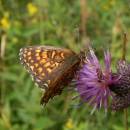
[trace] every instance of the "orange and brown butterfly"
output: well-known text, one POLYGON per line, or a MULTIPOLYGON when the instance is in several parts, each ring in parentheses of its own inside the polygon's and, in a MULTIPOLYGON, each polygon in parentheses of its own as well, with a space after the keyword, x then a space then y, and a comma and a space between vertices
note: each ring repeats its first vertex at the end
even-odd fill
POLYGON ((20 54, 19 52, 20 57, 20 61, 23 66, 25 66, 26 70, 31 74, 33 78, 36 83, 40 88, 45 89, 45 92, 41 99, 41 104, 45 104, 50 100, 48 99, 52 98, 57 95, 60 95, 62 90, 63 90, 64 86, 68 85, 74 77, 76 72, 79 68, 84 56, 84 53, 77 54, 71 50, 62 48, 57 48, 49 46, 31 46, 27 47, 20 49, 20 54))

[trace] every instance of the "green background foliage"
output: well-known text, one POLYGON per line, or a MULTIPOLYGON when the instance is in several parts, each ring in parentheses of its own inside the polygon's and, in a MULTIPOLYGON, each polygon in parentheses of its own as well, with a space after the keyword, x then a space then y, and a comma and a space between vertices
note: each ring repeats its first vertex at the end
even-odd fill
MULTIPOLYGON (((61 96, 57 96, 47 104, 48 105, 44 108, 40 106, 39 101, 42 94, 39 88, 36 87, 32 81, 29 75, 19 63, 19 49, 31 45, 49 45, 69 48, 77 52, 79 52, 84 46, 83 39, 90 40, 96 50, 96 52, 101 60, 103 57, 103 48, 105 49, 109 48, 112 54, 113 67, 122 54, 123 33, 126 31, 129 45, 130 41, 130 0, 92 0, 85 3, 87 15, 86 25, 84 29, 86 32, 86 36, 83 36, 82 28, 81 13, 82 6, 80 4, 81 0, 34 0, 30 1, 22 0, 0 0, 0 33, 1 47, 0 54, 1 52, 0 67, 0 88, 1 92, 0 105, 0 130, 71 130, 123 130, 124 128, 124 122, 123 111, 117 112, 108 111, 106 115, 104 110, 96 111, 92 116, 90 113, 92 108, 86 105, 83 105, 78 108, 73 106, 79 102, 70 100, 74 94, 66 89, 61 96)), ((127 46, 127 59, 130 60, 129 49, 130 51, 130 45, 127 46)), ((130 115, 129 117, 129 124, 130 122, 130 115)))

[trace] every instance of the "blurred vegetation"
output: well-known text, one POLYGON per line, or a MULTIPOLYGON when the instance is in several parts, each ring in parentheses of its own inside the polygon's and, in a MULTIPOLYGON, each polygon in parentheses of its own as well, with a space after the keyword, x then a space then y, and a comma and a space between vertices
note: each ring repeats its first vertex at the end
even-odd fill
MULTIPOLYGON (((109 111, 106 116, 104 110, 97 111, 92 115, 90 115, 91 108, 83 104, 80 108, 73 107, 74 104, 71 99, 73 93, 66 91, 60 96, 58 96, 49 102, 45 108, 40 106, 39 101, 42 94, 40 90, 35 86, 30 77, 20 64, 18 54, 21 47, 32 45, 50 45, 64 47, 72 49, 76 51, 82 50, 87 42, 91 41, 91 42, 96 50, 97 55, 102 59, 103 49, 110 48, 112 55, 113 65, 121 56, 123 38, 123 33, 126 32, 129 45, 130 38, 130 0, 86 0, 86 3, 81 3, 85 0, 34 0, 30 1, 22 0, 0 0, 0 38, 1 42, 0 55, 0 88, 1 92, 0 105, 0 130, 71 130, 124 130, 124 119, 122 111, 115 113, 109 111)), ((130 45, 127 47, 127 59, 130 60, 130 45)), ((130 115, 129 117, 129 124, 130 122, 130 115)))

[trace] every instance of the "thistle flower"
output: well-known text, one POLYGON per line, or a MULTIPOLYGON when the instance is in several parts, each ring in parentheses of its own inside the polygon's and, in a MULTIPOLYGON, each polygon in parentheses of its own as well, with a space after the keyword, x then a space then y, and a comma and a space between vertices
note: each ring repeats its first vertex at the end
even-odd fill
POLYGON ((130 107, 130 94, 124 95, 126 96, 121 96, 116 94, 116 96, 115 94, 112 100, 111 106, 112 110, 117 111, 117 110, 121 110, 128 107, 129 105, 130 107))
POLYGON ((118 80, 115 78, 113 78, 110 66, 111 66, 111 57, 109 51, 105 52, 104 55, 104 61, 105 65, 104 69, 102 69, 96 56, 93 50, 90 47, 88 57, 86 57, 84 65, 82 67, 77 74, 77 79, 76 83, 77 87, 77 91, 78 91, 82 101, 85 102, 87 102, 89 105, 94 107, 94 109, 104 107, 106 111, 107 110, 109 103, 108 105, 109 100, 109 96, 112 94, 109 88, 109 85, 112 83, 116 82, 118 80))
POLYGON ((118 62, 117 67, 117 72, 115 76, 116 77, 120 77, 118 81, 118 82, 110 84, 109 87, 111 91, 115 93, 114 98, 113 96, 111 108, 114 110, 120 110, 126 108, 130 105, 130 64, 129 64, 125 61, 122 60, 118 62))

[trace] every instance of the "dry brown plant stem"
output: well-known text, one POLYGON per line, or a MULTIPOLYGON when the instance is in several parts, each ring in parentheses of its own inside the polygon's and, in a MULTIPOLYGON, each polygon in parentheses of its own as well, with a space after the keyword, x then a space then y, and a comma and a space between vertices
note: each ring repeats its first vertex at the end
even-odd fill
MULTIPOLYGON (((126 60, 126 53, 127 49, 126 51, 127 43, 127 34, 125 32, 123 36, 123 41, 122 54, 122 60, 126 60)), ((128 130, 128 109, 126 107, 124 110, 124 120, 125 126, 125 130, 128 130)))

